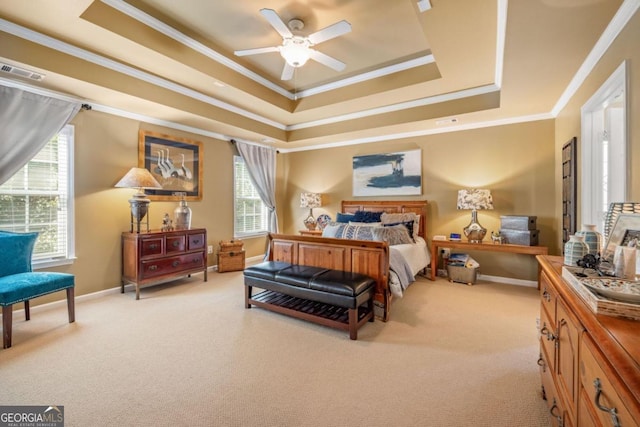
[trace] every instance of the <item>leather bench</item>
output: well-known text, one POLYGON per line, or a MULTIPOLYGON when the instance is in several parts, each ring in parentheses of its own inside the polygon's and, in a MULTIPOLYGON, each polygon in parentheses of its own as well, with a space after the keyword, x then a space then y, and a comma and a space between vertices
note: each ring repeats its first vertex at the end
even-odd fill
POLYGON ((268 261, 244 269, 245 299, 245 307, 249 309, 253 305, 273 311, 332 327, 349 331, 351 340, 356 340, 358 328, 368 321, 374 322, 373 299, 375 288, 375 280, 365 275, 338 270, 292 264, 284 262, 268 261), (264 290, 253 296, 253 287, 264 290))

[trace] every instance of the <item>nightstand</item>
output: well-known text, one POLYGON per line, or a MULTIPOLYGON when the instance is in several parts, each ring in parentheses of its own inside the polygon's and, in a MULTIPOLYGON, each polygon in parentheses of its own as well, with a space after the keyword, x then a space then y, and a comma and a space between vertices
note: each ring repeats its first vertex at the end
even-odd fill
POLYGON ((322 230, 299 230, 299 233, 304 236, 322 236, 322 230))

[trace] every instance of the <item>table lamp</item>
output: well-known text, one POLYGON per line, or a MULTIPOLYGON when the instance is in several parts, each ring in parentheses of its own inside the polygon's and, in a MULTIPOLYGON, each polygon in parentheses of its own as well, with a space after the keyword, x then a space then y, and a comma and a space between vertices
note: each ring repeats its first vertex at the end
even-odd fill
POLYGON ((317 223, 316 219, 313 216, 313 207, 321 207, 321 194, 317 193, 303 192, 300 198, 300 207, 310 209, 309 215, 304 221, 305 227, 309 230, 315 230, 317 223))
POLYGON ((147 216, 146 224, 147 232, 149 231, 149 221, 147 215, 150 201, 146 196, 143 189, 163 189, 160 184, 147 169, 133 167, 127 173, 115 186, 119 188, 137 188, 138 190, 129 201, 131 209, 131 228, 130 232, 134 232, 134 224, 137 233, 140 233, 140 222, 147 216))
POLYGON ((486 234, 487 229, 481 226, 477 219, 477 210, 482 209, 493 209, 493 202, 490 190, 486 189, 464 189, 458 191, 457 209, 461 209, 472 210, 471 222, 462 230, 470 243, 481 243, 486 234))

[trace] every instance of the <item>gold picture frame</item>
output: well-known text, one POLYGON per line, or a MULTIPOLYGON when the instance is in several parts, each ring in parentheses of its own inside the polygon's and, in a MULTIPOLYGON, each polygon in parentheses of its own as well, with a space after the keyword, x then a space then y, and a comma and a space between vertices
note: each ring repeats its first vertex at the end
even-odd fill
POLYGON ((201 142, 144 130, 139 130, 139 167, 147 169, 162 186, 162 189, 145 189, 145 193, 149 199, 159 201, 178 201, 184 196, 187 201, 198 201, 202 199, 203 149, 201 142))

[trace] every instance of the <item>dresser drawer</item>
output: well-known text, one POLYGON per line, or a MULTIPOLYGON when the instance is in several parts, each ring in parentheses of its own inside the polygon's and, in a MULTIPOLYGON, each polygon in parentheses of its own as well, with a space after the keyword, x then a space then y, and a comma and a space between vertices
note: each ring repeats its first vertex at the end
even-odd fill
POLYGON ((185 252, 186 248, 186 235, 183 234, 179 235, 168 235, 166 238, 166 254, 172 254, 181 252, 185 252))
POLYGON ((188 244, 188 250, 192 250, 203 249, 206 245, 206 239, 204 233, 199 233, 195 234, 190 234, 187 236, 188 244))
POLYGON ((164 236, 157 236, 159 237, 145 238, 140 241, 140 245, 141 257, 154 256, 160 255, 164 254, 164 248, 165 240, 164 236))
POLYGON ((547 311, 541 308, 540 319, 540 341, 541 349, 546 357, 545 358, 550 371, 555 372, 556 368, 555 358, 556 354, 555 350, 556 342, 556 329, 554 324, 550 320, 547 311))
POLYGON ((602 426, 611 426, 618 425, 624 427, 638 427, 637 419, 639 414, 631 414, 629 410, 624 404, 617 391, 621 385, 616 381, 614 376, 590 337, 586 333, 582 336, 580 352, 581 361, 579 366, 582 394, 579 405, 590 405, 579 409, 579 414, 583 416, 586 425, 587 421, 586 414, 595 414, 602 426), (615 408, 615 415, 612 413, 615 408))
POLYGON ((181 271, 185 271, 195 269, 200 269, 204 268, 204 255, 201 251, 197 253, 188 254, 177 256, 169 257, 161 259, 142 261, 142 275, 144 279, 168 275, 181 271))

